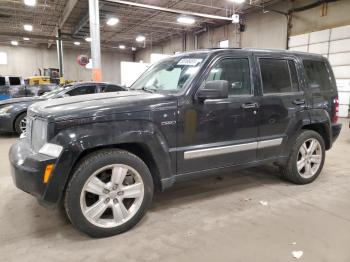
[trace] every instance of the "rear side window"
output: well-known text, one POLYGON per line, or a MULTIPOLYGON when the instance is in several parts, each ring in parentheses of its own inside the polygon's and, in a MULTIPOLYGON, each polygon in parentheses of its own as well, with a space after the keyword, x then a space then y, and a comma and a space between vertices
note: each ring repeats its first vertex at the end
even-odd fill
POLYGON ((102 86, 101 88, 101 92, 114 92, 121 91, 124 89, 119 86, 113 85, 105 85, 107 86, 102 86))
POLYGON ((89 94, 91 94, 95 93, 96 87, 97 86, 80 86, 72 90, 67 92, 68 95, 73 96, 89 94))
POLYGON ((299 84, 298 80, 297 73, 294 61, 290 60, 280 59, 262 58, 259 59, 263 89, 264 94, 275 93, 282 93, 297 92, 299 89, 299 84))
POLYGON ((332 89, 330 80, 331 78, 328 71, 325 63, 321 61, 304 60, 303 62, 309 86, 314 86, 319 88, 322 90, 328 90, 332 89))
POLYGON ((0 77, 0 86, 3 85, 5 85, 6 84, 5 79, 5 77, 0 77))
POLYGON ((9 81, 10 85, 21 85, 21 81, 19 77, 9 77, 9 81))

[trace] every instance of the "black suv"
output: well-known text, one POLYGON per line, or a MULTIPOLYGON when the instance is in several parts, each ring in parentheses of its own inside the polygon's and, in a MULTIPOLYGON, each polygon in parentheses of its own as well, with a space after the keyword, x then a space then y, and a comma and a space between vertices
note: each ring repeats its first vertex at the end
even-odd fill
POLYGON ((340 132, 341 125, 337 123, 338 100, 337 89, 333 73, 327 59, 319 55, 292 52, 246 49, 214 49, 186 53, 163 60, 149 68, 133 85, 130 91, 63 98, 34 104, 28 110, 27 137, 20 139, 10 150, 13 179, 17 187, 37 197, 42 204, 55 207, 63 203, 68 216, 75 227, 93 237, 105 237, 123 232, 134 226, 144 215, 151 204, 154 189, 163 190, 184 179, 202 176, 206 173, 223 171, 224 169, 248 167, 270 163, 277 164, 285 178, 297 184, 311 183, 321 172, 325 159, 325 150, 329 150, 340 132))

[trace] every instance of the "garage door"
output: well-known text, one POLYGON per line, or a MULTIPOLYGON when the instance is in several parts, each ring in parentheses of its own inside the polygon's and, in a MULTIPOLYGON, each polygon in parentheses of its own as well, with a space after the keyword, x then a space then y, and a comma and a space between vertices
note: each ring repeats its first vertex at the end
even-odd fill
POLYGON ((321 54, 328 58, 332 66, 337 82, 340 104, 340 116, 345 117, 349 116, 350 92, 350 26, 339 27, 310 33, 290 37, 289 42, 289 49, 291 50, 308 52, 321 54))

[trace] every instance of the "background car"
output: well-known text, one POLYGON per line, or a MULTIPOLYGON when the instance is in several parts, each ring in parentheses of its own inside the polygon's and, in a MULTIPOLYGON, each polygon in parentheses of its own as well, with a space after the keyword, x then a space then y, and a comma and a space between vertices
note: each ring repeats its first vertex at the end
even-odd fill
POLYGON ((89 94, 111 92, 124 91, 127 89, 121 86, 109 83, 99 82, 82 82, 63 86, 55 89, 39 97, 28 97, 9 99, 0 102, 0 132, 16 132, 20 135, 21 133, 25 132, 26 128, 26 113, 29 106, 36 102, 42 101, 44 100, 60 98, 68 96, 73 96, 89 94))

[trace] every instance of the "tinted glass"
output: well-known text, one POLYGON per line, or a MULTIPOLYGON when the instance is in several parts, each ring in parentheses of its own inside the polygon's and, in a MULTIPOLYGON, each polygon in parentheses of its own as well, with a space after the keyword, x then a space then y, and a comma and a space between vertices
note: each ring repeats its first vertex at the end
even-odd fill
POLYGON ((249 59, 228 58, 219 61, 211 70, 206 80, 207 81, 221 80, 225 80, 229 82, 229 95, 242 95, 251 94, 250 76, 249 59))
POLYGON ((327 90, 331 89, 330 75, 329 74, 325 63, 321 61, 317 61, 305 60, 303 62, 305 69, 305 70, 309 85, 318 87, 322 90, 327 90))
POLYGON ((95 93, 95 91, 96 87, 94 86, 80 86, 72 90, 67 92, 68 95, 73 96, 80 95, 91 94, 95 93))
POLYGON ((288 62, 290 73, 292 87, 292 91, 296 92, 297 91, 299 90, 299 83, 296 69, 295 62, 291 60, 288 61, 288 62))
POLYGON ((124 90, 119 86, 113 85, 105 85, 107 86, 102 86, 101 88, 101 92, 115 92, 124 90))
POLYGON ((298 90, 298 84, 294 62, 290 63, 288 60, 278 59, 260 59, 259 61, 260 65, 262 81, 263 85, 263 91, 265 94, 272 93, 286 93, 296 91, 298 90), (291 65, 291 68, 288 66, 291 65))
POLYGON ((0 77, 0 85, 5 85, 6 81, 5 83, 5 77, 0 77))
POLYGON ((20 85, 21 83, 21 81, 19 77, 9 77, 9 81, 10 85, 20 85))

